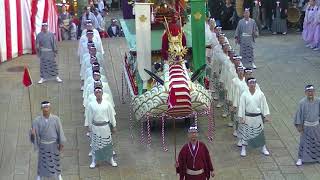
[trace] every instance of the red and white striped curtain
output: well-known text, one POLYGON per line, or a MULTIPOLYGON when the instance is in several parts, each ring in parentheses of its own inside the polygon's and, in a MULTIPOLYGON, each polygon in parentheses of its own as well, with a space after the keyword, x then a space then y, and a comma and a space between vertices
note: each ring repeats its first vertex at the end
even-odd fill
POLYGON ((59 36, 58 23, 58 14, 56 6, 55 0, 0 0, 0 63, 11 59, 26 53, 35 53, 35 40, 36 34, 41 31, 41 23, 44 21, 48 21, 49 27, 49 31, 55 33, 58 40, 60 40, 59 36))

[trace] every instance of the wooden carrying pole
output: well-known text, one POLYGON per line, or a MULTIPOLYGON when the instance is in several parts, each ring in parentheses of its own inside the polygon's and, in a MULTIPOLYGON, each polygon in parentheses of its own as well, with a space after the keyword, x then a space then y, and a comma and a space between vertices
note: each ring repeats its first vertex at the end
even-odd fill
POLYGON ((29 104, 30 118, 31 126, 32 124, 33 119, 32 114, 32 109, 31 102, 30 91, 30 87, 26 88, 28 89, 28 94, 29 104))
POLYGON ((176 126, 175 128, 176 124, 175 117, 173 120, 174 137, 174 153, 175 163, 177 161, 176 152, 176 126))

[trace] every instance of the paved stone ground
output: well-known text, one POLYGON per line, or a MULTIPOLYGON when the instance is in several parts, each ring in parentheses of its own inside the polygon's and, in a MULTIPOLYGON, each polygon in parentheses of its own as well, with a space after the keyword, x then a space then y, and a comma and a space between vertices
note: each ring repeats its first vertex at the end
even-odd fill
MULTIPOLYGON (((267 144, 271 153, 270 157, 263 156, 256 150, 250 150, 247 157, 241 159, 230 129, 226 126, 227 121, 220 117, 220 110, 217 110, 216 127, 216 138, 214 143, 208 143, 206 137, 207 123, 205 119, 200 119, 200 139, 207 143, 211 153, 216 171, 216 179, 228 180, 227 179, 244 180, 251 179, 290 180, 311 179, 316 180, 320 179, 320 167, 317 163, 297 168, 295 164, 299 135, 292 124, 292 119, 297 103, 303 96, 303 88, 306 83, 313 83, 319 89, 320 65, 319 53, 305 48, 297 33, 285 36, 264 36, 257 39, 256 56, 258 69, 256 75, 258 81, 268 100, 273 120, 272 123, 266 124, 266 132, 267 144)), ((148 149, 139 143, 139 123, 135 124, 133 133, 134 141, 130 140, 128 103, 121 105, 121 62, 127 49, 125 40, 121 38, 103 40, 106 52, 106 61, 104 65, 116 105, 118 132, 114 138, 119 168, 112 168, 109 164, 104 164, 93 170, 89 169, 88 143, 83 126, 83 113, 79 75, 79 63, 75 54, 78 43, 70 41, 59 43, 60 52, 57 58, 60 69, 60 76, 64 81, 61 85, 54 82, 47 82, 42 85, 34 84, 30 89, 32 102, 32 113, 33 117, 40 113, 39 102, 47 99, 52 102, 53 112, 61 117, 68 142, 63 153, 63 175, 65 180, 127 180, 169 180, 178 179, 174 170, 173 126, 169 121, 166 125, 166 141, 169 151, 164 153, 161 149, 161 141, 160 130, 152 131, 152 147, 148 149)), ((28 65, 35 84, 39 77, 39 62, 35 56, 27 55, 0 65, 0 180, 31 180, 35 179, 37 156, 29 142, 27 134, 30 127, 30 117, 27 90, 21 84, 22 72, 8 72, 7 69, 18 66, 28 65)), ((186 142, 186 130, 183 122, 177 122, 177 150, 186 142)), ((160 129, 159 122, 157 126, 160 129)))

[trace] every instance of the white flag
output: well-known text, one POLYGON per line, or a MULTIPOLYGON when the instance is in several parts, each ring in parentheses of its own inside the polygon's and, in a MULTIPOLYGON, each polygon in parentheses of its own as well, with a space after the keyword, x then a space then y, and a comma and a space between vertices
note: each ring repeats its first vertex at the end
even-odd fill
POLYGON ((146 69, 150 71, 151 71, 151 31, 150 6, 154 3, 135 3, 135 17, 136 37, 136 41, 137 61, 137 65, 138 71, 140 76, 143 81, 143 87, 146 88, 147 82, 150 78, 150 76, 143 70, 146 69))

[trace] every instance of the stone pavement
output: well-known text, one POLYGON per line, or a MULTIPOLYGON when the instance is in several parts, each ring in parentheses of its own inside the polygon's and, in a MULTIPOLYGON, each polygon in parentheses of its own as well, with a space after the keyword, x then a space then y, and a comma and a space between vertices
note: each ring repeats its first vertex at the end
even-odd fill
MULTIPOLYGON (((83 112, 79 75, 79 62, 76 56, 77 42, 68 41, 59 43, 59 54, 57 58, 60 70, 60 77, 65 81, 61 84, 54 82, 48 82, 41 85, 36 84, 39 76, 39 62, 35 55, 26 55, 0 65, 0 180, 35 180, 37 156, 28 140, 28 131, 30 127, 30 117, 27 90, 21 84, 22 72, 7 72, 8 68, 28 65, 35 84, 30 88, 32 103, 32 117, 40 113, 39 103, 46 99, 52 102, 53 112, 61 117, 63 125, 68 141, 63 153, 63 176, 65 180, 141 180, 173 180, 178 178, 175 173, 174 166, 173 123, 168 121, 166 125, 166 143, 169 151, 164 153, 161 149, 160 123, 152 133, 152 147, 148 149, 139 143, 140 130, 138 122, 134 124, 133 142, 130 138, 129 123, 129 111, 128 102, 121 105, 121 62, 127 49, 125 40, 121 38, 103 40, 106 53, 104 65, 116 105, 118 132, 114 137, 119 167, 113 169, 109 164, 104 164, 98 168, 92 170, 88 168, 90 160, 88 156, 88 140, 85 135, 83 112)), ((258 69, 256 75, 259 84, 266 95, 269 103, 273 121, 266 125, 265 133, 271 156, 266 158, 256 150, 250 150, 247 157, 240 159, 239 148, 235 146, 235 140, 231 134, 231 129, 226 126, 227 121, 220 117, 220 110, 217 110, 216 127, 216 138, 214 143, 208 143, 206 139, 207 122, 203 117, 200 121, 200 139, 207 143, 211 153, 216 171, 215 179, 228 180, 226 179, 244 180, 251 179, 290 180, 311 179, 316 180, 320 179, 320 168, 318 164, 305 165, 299 168, 295 166, 299 136, 292 123, 292 118, 299 100, 303 95, 304 84, 313 83, 319 89, 320 79, 320 53, 305 48, 298 34, 284 36, 264 36, 257 39, 256 56, 258 69)), ((186 141, 186 130, 183 122, 177 122, 176 134, 177 138, 177 152, 186 141)))

